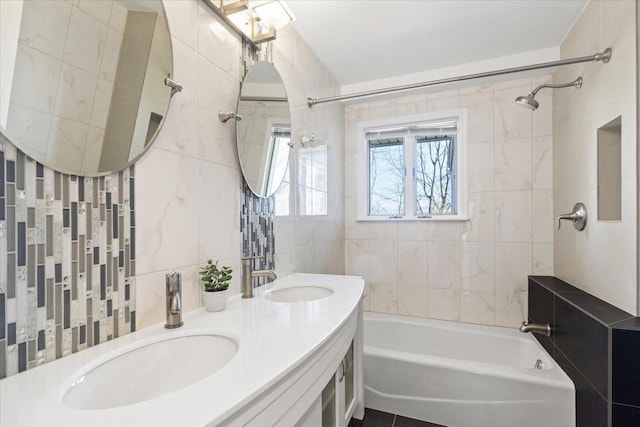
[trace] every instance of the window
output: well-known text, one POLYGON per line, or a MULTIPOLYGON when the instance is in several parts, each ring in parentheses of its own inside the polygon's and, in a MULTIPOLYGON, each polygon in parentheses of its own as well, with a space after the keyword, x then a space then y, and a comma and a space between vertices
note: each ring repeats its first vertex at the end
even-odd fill
POLYGON ((359 192, 358 197, 360 220, 416 220, 420 219, 443 220, 466 220, 466 206, 466 109, 445 112, 364 122, 358 124, 360 140, 358 151, 359 163, 359 192))

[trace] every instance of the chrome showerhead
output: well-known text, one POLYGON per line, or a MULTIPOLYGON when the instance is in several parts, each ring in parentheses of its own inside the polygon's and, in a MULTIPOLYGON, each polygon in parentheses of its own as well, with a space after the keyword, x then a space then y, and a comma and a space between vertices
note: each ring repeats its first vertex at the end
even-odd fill
POLYGON ((527 108, 531 110, 536 110, 539 106, 539 104, 535 97, 538 91, 544 88, 563 88, 570 87, 581 88, 583 81, 582 77, 578 77, 577 79, 569 83, 563 84, 544 84, 537 87, 527 96, 520 96, 516 98, 515 103, 520 106, 527 108))
POLYGON ((520 96, 516 98, 515 103, 523 107, 527 108, 531 110, 535 110, 539 107, 539 103, 535 99, 535 95, 531 93, 532 94, 530 94, 526 96, 520 96))

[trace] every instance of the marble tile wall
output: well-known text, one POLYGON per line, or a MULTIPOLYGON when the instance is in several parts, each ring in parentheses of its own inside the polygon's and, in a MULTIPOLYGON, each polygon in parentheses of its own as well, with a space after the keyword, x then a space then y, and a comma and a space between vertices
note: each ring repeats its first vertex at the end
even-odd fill
POLYGON ((134 205, 134 185, 133 168, 100 178, 85 178, 60 174, 26 157, 0 134, 0 379, 68 355, 135 330, 136 320, 134 205))
POLYGON ((552 99, 552 92, 539 92, 540 108, 534 112, 516 106, 513 99, 529 92, 536 86, 550 80, 550 75, 532 79, 519 79, 437 92, 411 94, 379 101, 363 102, 346 107, 345 200, 345 273, 364 276, 367 288, 366 309, 372 311, 492 325, 516 327, 527 317, 527 275, 532 274, 552 274, 553 264, 552 99), (355 220, 357 212, 356 174, 357 156, 356 124, 361 121, 443 110, 465 107, 468 111, 469 205, 470 220, 465 222, 359 222, 355 220))
MULTIPOLYGON (((139 242, 137 256, 137 314, 138 328, 164 320, 164 275, 174 268, 183 273, 184 311, 193 310, 201 305, 197 270, 209 257, 234 268, 231 291, 240 292, 240 259, 243 249, 241 226, 245 194, 237 158, 233 123, 222 124, 217 118, 217 111, 235 109, 244 69, 241 41, 203 4, 195 0, 164 0, 172 38, 175 80, 184 86, 184 90, 173 98, 167 119, 154 146, 136 165, 137 220, 136 237, 139 242)), ((273 61, 283 78, 292 107, 292 130, 294 143, 302 133, 315 133, 331 141, 330 214, 321 218, 301 218, 295 215, 276 219, 274 225, 275 268, 280 276, 297 271, 336 273, 344 272, 342 203, 344 179, 343 131, 344 115, 342 106, 336 105, 310 110, 305 103, 306 97, 338 93, 338 85, 290 25, 280 30, 273 46, 273 61)), ((295 147, 290 158, 295 159, 295 147)))
POLYGON ((567 82, 581 74, 585 82, 579 91, 555 91, 553 103, 554 141, 554 213, 558 214, 570 211, 575 202, 582 201, 586 206, 589 216, 585 231, 578 233, 571 227, 562 227, 554 239, 554 275, 632 314, 638 314, 637 237, 637 117, 636 14, 637 1, 604 2, 592 1, 587 6, 561 46, 561 58, 582 56, 587 52, 597 52, 611 46, 614 55, 608 64, 596 63, 579 64, 560 68, 554 73, 553 82, 567 82), (622 219, 618 221, 597 221, 597 129, 618 116, 622 116, 622 219))

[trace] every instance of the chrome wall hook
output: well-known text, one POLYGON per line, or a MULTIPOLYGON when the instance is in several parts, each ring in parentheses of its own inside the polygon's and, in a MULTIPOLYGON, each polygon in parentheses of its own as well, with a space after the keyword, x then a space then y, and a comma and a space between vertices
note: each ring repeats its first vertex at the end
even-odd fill
POLYGON ((171 97, 172 97, 177 93, 182 91, 183 90, 183 86, 174 81, 168 77, 166 77, 164 82, 166 86, 167 86, 171 88, 171 97))
POLYGON ((233 111, 231 111, 225 112, 221 111, 217 114, 221 122, 225 123, 229 120, 233 118, 237 121, 241 121, 242 120, 242 116, 237 114, 233 111))
POLYGON ((560 231, 561 220, 567 220, 572 221, 575 229, 581 232, 586 227, 587 219, 587 212, 586 208, 584 204, 579 202, 574 205, 572 212, 567 214, 562 214, 556 217, 555 227, 556 231, 560 231))

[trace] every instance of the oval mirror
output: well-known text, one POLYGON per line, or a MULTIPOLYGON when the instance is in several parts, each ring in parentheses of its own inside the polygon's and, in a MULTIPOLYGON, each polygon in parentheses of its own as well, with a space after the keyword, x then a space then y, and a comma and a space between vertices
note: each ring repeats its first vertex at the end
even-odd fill
POLYGON ((172 73, 172 55, 170 35, 162 0, 100 0, 51 1, 25 0, 11 3, 18 7, 4 7, 0 16, 2 30, 0 72, 0 132, 21 150, 37 161, 58 171, 76 175, 97 176, 121 170, 136 161, 152 143, 166 116, 172 91, 164 82, 172 73))
POLYGON ((247 74, 242 84, 236 113, 242 117, 236 124, 237 146, 239 160, 244 177, 252 192, 260 197, 269 197, 275 193, 283 180, 288 164, 291 134, 290 111, 285 87, 279 74, 273 64, 264 61, 255 63, 247 74))

